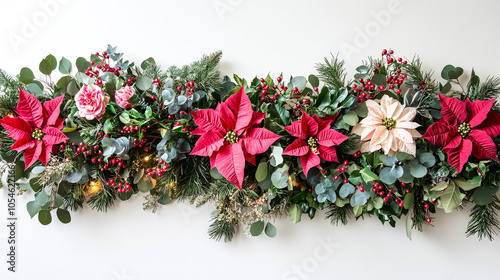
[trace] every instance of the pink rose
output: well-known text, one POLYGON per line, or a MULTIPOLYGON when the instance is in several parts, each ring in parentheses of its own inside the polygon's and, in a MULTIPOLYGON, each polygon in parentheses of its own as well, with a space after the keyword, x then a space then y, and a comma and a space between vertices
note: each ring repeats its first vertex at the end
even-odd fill
POLYGON ((76 105, 79 110, 79 115, 89 120, 96 118, 100 120, 105 112, 106 105, 109 103, 110 98, 106 96, 104 92, 99 86, 93 84, 83 86, 79 92, 75 96, 76 105))
POLYGON ((117 104, 121 107, 125 109, 130 108, 134 105, 128 102, 128 100, 135 94, 134 89, 129 86, 125 86, 115 92, 115 100, 117 104))

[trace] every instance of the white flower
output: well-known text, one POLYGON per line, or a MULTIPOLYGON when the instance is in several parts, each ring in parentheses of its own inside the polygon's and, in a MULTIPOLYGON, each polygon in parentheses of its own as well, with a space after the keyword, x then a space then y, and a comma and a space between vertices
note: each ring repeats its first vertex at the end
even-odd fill
POLYGON ((372 100, 367 100, 366 104, 368 111, 368 116, 355 126, 354 125, 352 132, 361 136, 362 144, 361 149, 361 153, 372 152, 382 149, 385 154, 391 156, 398 152, 403 152, 415 156, 416 152, 416 145, 414 139, 421 137, 421 134, 415 129, 420 126, 418 123, 412 122, 416 115, 416 108, 410 107, 406 107, 401 104, 397 100, 384 95, 380 101, 380 104, 372 100))

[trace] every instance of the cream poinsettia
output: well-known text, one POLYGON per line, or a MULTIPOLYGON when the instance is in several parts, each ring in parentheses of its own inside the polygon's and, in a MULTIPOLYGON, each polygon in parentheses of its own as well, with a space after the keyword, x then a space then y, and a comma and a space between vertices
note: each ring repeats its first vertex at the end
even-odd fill
POLYGON ((415 129, 420 126, 418 123, 412 122, 416 115, 416 108, 403 106, 399 101, 388 96, 384 95, 380 101, 380 104, 372 100, 367 100, 366 104, 368 111, 368 115, 360 123, 353 127, 353 133, 361 136, 362 143, 361 148, 361 152, 373 152, 382 149, 385 154, 391 156, 398 152, 403 152, 415 156, 416 150, 416 145, 414 139, 421 137, 421 134, 415 129))

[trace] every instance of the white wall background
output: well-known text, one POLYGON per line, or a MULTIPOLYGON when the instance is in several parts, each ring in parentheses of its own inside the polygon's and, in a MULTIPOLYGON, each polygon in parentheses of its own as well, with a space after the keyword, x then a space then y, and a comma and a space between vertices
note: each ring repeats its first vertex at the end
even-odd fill
MULTIPOLYGON (((473 67, 483 79, 488 75, 500 76, 498 68, 500 58, 498 30, 500 1, 446 1, 360 0, 356 1, 294 0, 266 1, 262 0, 108 1, 44 0, 35 1, 3 0, 1 4, 0 27, 0 66, 14 76, 25 65, 37 70, 39 61, 49 53, 72 59, 103 51, 108 43, 119 46, 128 59, 139 62, 152 55, 162 65, 182 65, 197 59, 204 53, 221 50, 225 53, 220 69, 226 74, 236 73, 245 77, 285 74, 306 75, 314 72, 314 64, 332 52, 347 60, 350 73, 369 55, 378 55, 383 48, 392 48, 399 55, 411 58, 415 52, 419 54, 427 67, 439 71, 448 63, 461 66, 468 71, 473 67)), ((404 220, 394 229, 373 218, 352 222, 346 227, 333 227, 320 215, 311 222, 306 218, 296 226, 287 219, 277 220, 278 236, 272 239, 266 237, 250 238, 241 233, 229 245, 209 240, 206 232, 212 205, 199 209, 186 204, 174 204, 161 208, 157 214, 142 211, 142 196, 118 204, 109 213, 97 213, 88 209, 73 215, 73 221, 67 226, 56 221, 49 226, 41 226, 37 220, 30 220, 24 205, 33 195, 29 193, 18 199, 18 273, 7 272, 6 255, 6 189, 1 189, 0 197, 0 279, 85 279, 108 280, 173 279, 359 279, 363 276, 368 279, 495 279, 499 277, 500 240, 479 242, 476 237, 466 238, 464 233, 468 219, 468 212, 438 213, 432 227, 427 227, 424 233, 415 232, 412 242, 405 237, 404 220)))

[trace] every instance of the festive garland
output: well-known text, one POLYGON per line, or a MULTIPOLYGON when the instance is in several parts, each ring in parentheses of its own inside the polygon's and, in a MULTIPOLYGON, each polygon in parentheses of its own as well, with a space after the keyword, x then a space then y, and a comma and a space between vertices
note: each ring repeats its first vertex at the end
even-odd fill
POLYGON ((436 208, 442 208, 447 213, 459 209, 466 203, 473 203, 466 232, 491 239, 499 227, 497 216, 500 203, 497 197, 499 169, 497 154, 500 141, 500 108, 494 100, 500 91, 500 78, 487 78, 482 84, 473 71, 467 84, 462 84, 463 68, 447 65, 441 72, 444 85, 433 80, 431 72, 423 72, 418 56, 409 62, 386 50, 357 68, 354 81, 348 81, 343 62, 334 57, 316 65, 319 75, 291 77, 287 83, 283 77, 246 80, 234 75, 234 79, 222 77, 216 67, 221 58, 219 51, 187 66, 162 69, 152 57, 137 65, 124 60, 110 45, 105 52, 92 54, 90 60, 80 57, 76 60, 76 70, 64 56, 59 62, 51 54, 41 61, 39 69, 45 78, 38 80, 29 68, 22 68, 18 76, 13 79, 0 70, 1 157, 5 162, 2 173, 10 163, 14 166, 18 192, 33 191, 35 199, 27 204, 28 213, 45 225, 50 223, 54 212, 62 223, 71 221, 69 210, 77 211, 87 202, 94 210, 105 211, 118 200, 126 200, 135 194, 146 194, 144 208, 155 212, 159 206, 174 200, 187 200, 199 206, 211 201, 217 203, 208 235, 217 240, 231 241, 238 226, 256 236, 264 233, 273 238, 278 232, 271 219, 286 214, 297 224, 304 213, 314 219, 316 211, 325 209, 330 222, 346 224, 349 218, 372 215, 394 227, 396 219, 406 215, 407 234, 411 239, 411 229, 432 224, 436 208), (53 74, 57 68, 62 75, 53 74))

